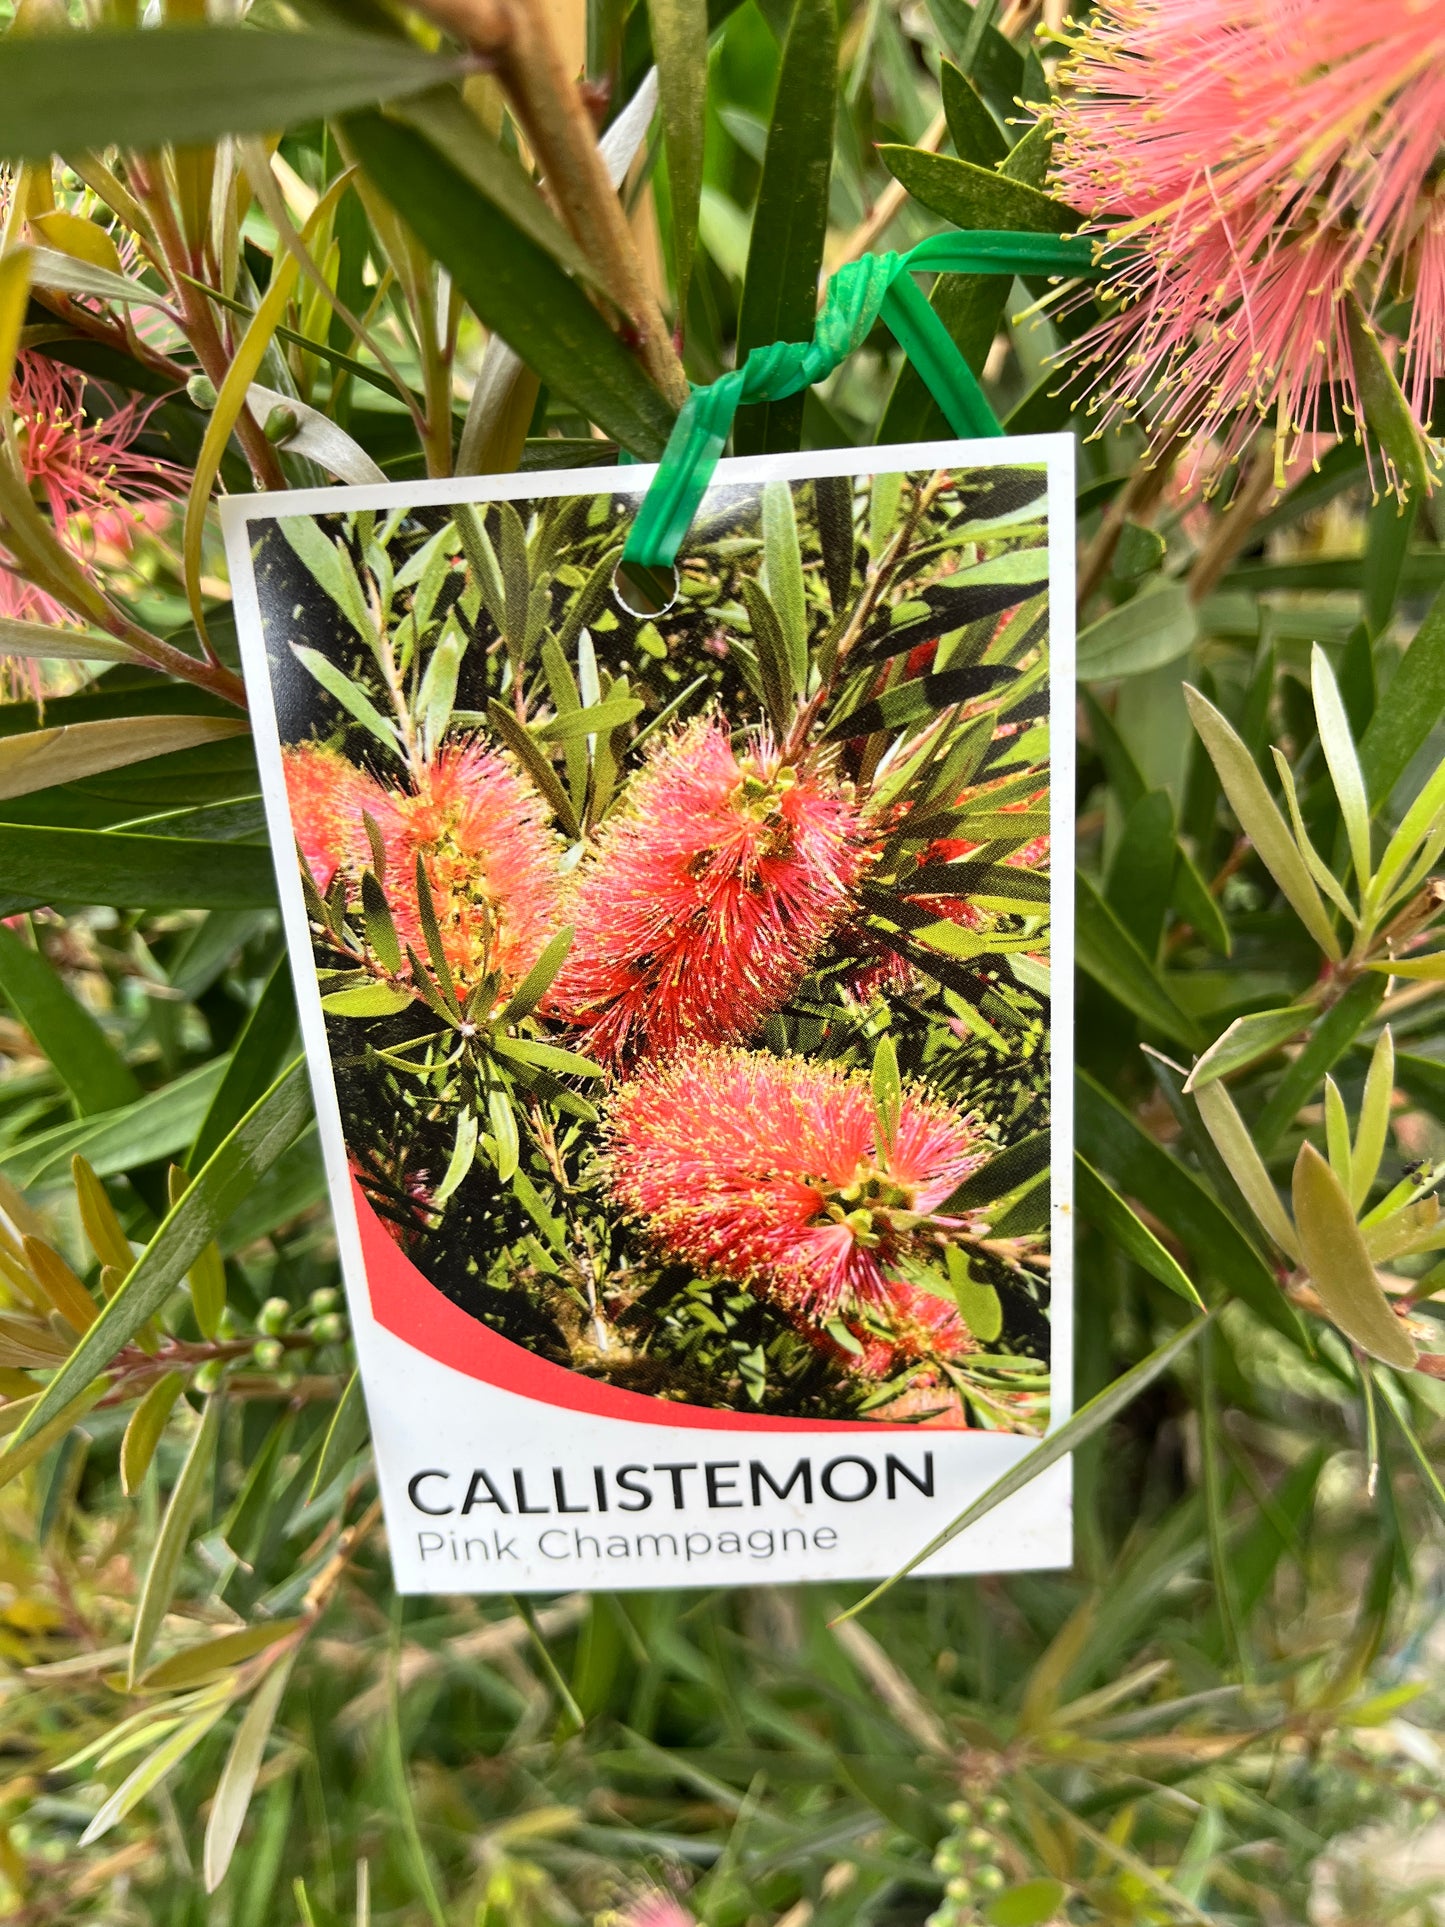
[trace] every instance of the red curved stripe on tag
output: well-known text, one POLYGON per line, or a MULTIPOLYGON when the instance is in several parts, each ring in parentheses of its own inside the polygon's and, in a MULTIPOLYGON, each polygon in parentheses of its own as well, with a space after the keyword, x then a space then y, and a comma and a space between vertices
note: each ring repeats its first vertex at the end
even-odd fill
POLYGON ((471 1377, 551 1406, 608 1418, 678 1427, 762 1431, 912 1432, 921 1429, 972 1429, 931 1420, 904 1424, 876 1421, 810 1419, 734 1412, 663 1400, 611 1386, 542 1359, 473 1318, 434 1286, 398 1247, 353 1177, 352 1184, 373 1313, 384 1329, 433 1359, 471 1377))

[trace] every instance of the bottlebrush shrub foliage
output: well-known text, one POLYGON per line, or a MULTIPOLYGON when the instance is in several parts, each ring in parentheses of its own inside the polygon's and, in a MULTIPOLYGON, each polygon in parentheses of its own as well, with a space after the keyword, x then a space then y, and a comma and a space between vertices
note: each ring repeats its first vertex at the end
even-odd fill
MULTIPOLYGON (((0 641, 9 671, 0 725, 0 1914, 23 1923, 543 1927, 915 1927, 1423 1925, 1438 1912, 1440 1391, 1436 1182, 1445 1148, 1440 902, 1445 625, 1436 448, 1442 351, 1439 8, 1272 0, 1100 0, 1093 7, 810 0, 449 0, 403 5, 127 9, 20 9, 0 43, 5 218, 0 256, 0 641), (852 1587, 484 1602, 392 1598, 303 1073, 211 505, 215 492, 657 456, 683 392, 765 341, 808 337, 824 267, 947 226, 1063 232, 1085 223, 1119 248, 1095 293, 942 275, 927 294, 1012 428, 1079 429, 1078 1200, 1080 1250, 1073 1572, 899 1586, 841 1625, 852 1587)), ((531 616, 532 549, 509 662, 467 649, 412 715, 438 792, 482 761, 506 812, 509 887, 531 907, 495 937, 509 1001, 556 938, 549 851, 580 839, 647 861, 625 798, 747 758, 772 808, 789 686, 746 661, 597 628, 589 690, 557 583, 539 614, 600 728, 568 737, 531 616)), ((906 882, 876 859, 854 877, 832 840, 834 869, 854 899, 807 991, 848 1041, 821 1055, 793 985, 753 1038, 718 1041, 659 1094, 621 1024, 588 1026, 607 960, 574 944, 547 1002, 501 1027, 508 1041, 599 1055, 557 1089, 616 1112, 615 1187, 654 1116, 760 1050, 846 1108, 892 1036, 906 1108, 927 1046, 906 882)), ((423 967, 351 985, 405 996, 399 1019, 335 1016, 343 1036, 411 1020, 432 965, 415 877, 420 787, 298 661, 296 686, 323 720, 307 767, 319 896, 351 765, 378 801, 391 923, 423 967)), ((944 432, 922 383, 880 334, 821 391, 739 416, 740 452, 894 443, 944 432)), ((749 1281, 698 1266, 694 1223, 663 1349, 679 1372, 694 1345, 715 1384, 834 1368, 749 1281)), ((814 723, 793 789, 825 844, 880 776, 814 723)), ((1012 1090, 926 1071, 952 1115, 1024 1119, 1037 1083, 1023 1051, 1012 1090)), ((536 1241, 541 1337, 556 1345, 563 1260, 500 1178, 507 1233, 536 1241)), ((620 1237, 662 1277, 668 1224, 642 1194, 620 1237)), ((304 645, 349 668, 376 661, 344 612, 304 645)), ((370 838, 350 856, 337 915, 364 934, 370 838)), ((514 1106, 519 1172, 536 1170, 528 1099, 514 1106)), ((823 924, 832 888, 813 865, 796 881, 823 924)), ((1004 952, 988 993, 1036 996, 1004 952)), ((1025 1291, 994 1286, 1020 1355, 1025 1291)), ((579 1224, 618 1223, 597 1173, 579 1224)), ((826 617, 833 584, 810 563, 807 607, 826 617)), ((438 935, 455 988, 479 968, 438 935)), ((470 1111, 500 1151, 506 1112, 470 1111)))
POLYGON ((257 579, 348 1150, 362 1187, 407 1255, 465 1308, 529 1349, 634 1390, 743 1409, 1039 1429, 1047 1390, 1048 536, 1044 469, 1008 466, 716 490, 681 554, 676 601, 649 620, 613 588, 627 501, 600 494, 378 516, 280 518, 258 538, 257 579))

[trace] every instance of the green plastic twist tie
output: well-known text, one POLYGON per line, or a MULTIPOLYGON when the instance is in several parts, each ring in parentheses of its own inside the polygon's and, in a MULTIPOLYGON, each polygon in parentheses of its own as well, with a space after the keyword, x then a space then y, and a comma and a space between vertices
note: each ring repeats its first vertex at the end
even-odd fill
POLYGON ((741 405, 784 399, 828 376, 862 344, 881 317, 925 382, 955 434, 962 438, 1000 437, 1004 432, 966 360, 911 275, 920 270, 957 273, 1092 276, 1101 271, 1099 252, 1089 237, 983 231, 933 235, 902 256, 892 252, 864 256, 843 266, 829 279, 811 342, 773 344, 752 350, 743 365, 708 385, 696 387, 680 411, 660 463, 640 505, 623 551, 623 562, 651 569, 671 566, 705 494, 741 405))

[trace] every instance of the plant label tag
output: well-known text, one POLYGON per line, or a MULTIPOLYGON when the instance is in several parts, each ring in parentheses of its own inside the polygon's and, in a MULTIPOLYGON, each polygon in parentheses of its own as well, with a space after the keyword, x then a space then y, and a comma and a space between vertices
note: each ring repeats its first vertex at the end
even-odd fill
MULTIPOLYGON (((232 498, 223 509, 241 645, 326 1171, 398 1587, 411 1594, 883 1579, 928 1547, 1067 1416, 1071 1378, 1070 1147, 1074 494, 1070 438, 1046 436, 723 461, 672 570, 618 565, 650 468, 605 467, 232 498)), ((1068 1461, 1059 1460, 927 1556, 925 1573, 1058 1567, 1071 1559, 1068 1461)))

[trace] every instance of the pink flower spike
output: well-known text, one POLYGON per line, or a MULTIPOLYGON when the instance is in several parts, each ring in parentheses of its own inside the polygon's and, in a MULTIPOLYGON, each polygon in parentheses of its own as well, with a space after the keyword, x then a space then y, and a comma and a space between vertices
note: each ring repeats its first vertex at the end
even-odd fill
POLYGON ((1263 416, 1273 419, 1281 475, 1320 426, 1354 435, 1363 412, 1343 306, 1353 296, 1372 317, 1394 298, 1398 283, 1419 285, 1406 357, 1408 391, 1420 420, 1432 382, 1445 370, 1428 194, 1445 125, 1445 10, 1434 0, 1361 6, 1358 0, 1101 0, 1061 68, 1054 178, 1061 194, 1122 249, 1104 295, 1114 308, 1069 351, 1090 377, 1102 421, 1143 413, 1156 443, 1177 436, 1194 442, 1194 465, 1221 469, 1239 454, 1263 416))
POLYGON ((744 1284, 818 1329, 839 1316, 875 1315, 886 1324, 898 1290, 896 1267, 918 1243, 930 1217, 982 1160, 976 1123, 917 1087, 905 1092, 894 1143, 880 1148, 869 1078, 834 1064, 727 1047, 699 1046, 645 1070, 614 1096, 609 1115, 608 1183, 614 1197, 668 1257, 744 1284))
POLYGON ((318 891, 326 893, 338 871, 366 860, 367 842, 363 812, 377 813, 386 794, 375 779, 334 750, 313 741, 282 749, 283 770, 296 841, 318 891))
POLYGON ((737 1041, 751 1035, 794 991, 843 917, 865 862, 858 811, 840 783, 819 766, 784 766, 766 741, 738 754, 721 722, 705 719, 659 741, 630 785, 623 806, 605 826, 579 881, 573 911, 578 936, 549 1001, 550 1013, 582 1028, 581 1048, 618 1065, 699 1042, 737 1041))
POLYGON ((619 1927, 696 1927, 695 1917, 671 1895, 658 1891, 641 1897, 625 1908, 617 1918, 619 1927))
POLYGON ((448 966, 459 989, 465 993, 491 972, 499 973, 503 995, 523 978, 561 922, 565 884, 560 868, 562 849, 539 794, 506 754, 472 737, 443 746, 418 777, 414 791, 387 790, 374 811, 387 859, 384 888, 400 938, 425 962, 428 958, 416 883, 418 857, 426 874, 448 966))

